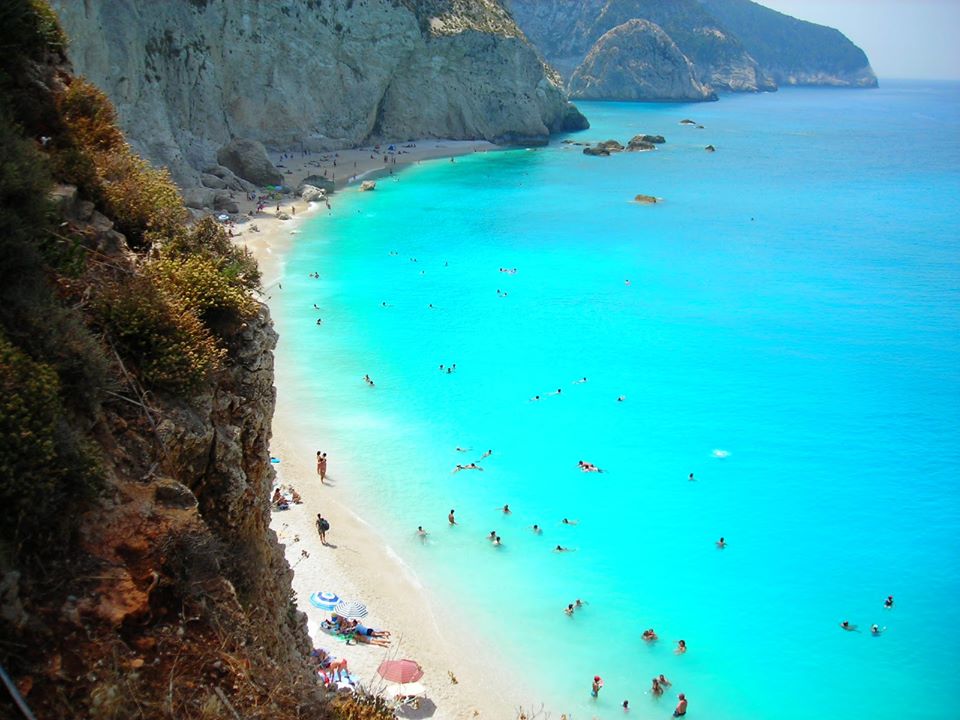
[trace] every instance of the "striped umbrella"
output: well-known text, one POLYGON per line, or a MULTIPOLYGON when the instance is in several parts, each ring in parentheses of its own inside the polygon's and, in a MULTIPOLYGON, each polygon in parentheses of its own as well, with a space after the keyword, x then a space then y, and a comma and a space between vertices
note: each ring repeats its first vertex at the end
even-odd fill
POLYGON ((333 610, 338 616, 349 619, 360 619, 365 617, 368 613, 366 606, 361 603, 353 601, 348 602, 342 600, 336 604, 333 610))
POLYGON ((326 610, 331 610, 341 601, 337 594, 330 592, 314 592, 309 597, 309 602, 315 607, 326 610))
POLYGON ((389 660, 382 662, 377 671, 380 676, 391 682, 401 684, 412 683, 421 679, 424 673, 420 665, 416 661, 408 659, 400 660, 389 660))

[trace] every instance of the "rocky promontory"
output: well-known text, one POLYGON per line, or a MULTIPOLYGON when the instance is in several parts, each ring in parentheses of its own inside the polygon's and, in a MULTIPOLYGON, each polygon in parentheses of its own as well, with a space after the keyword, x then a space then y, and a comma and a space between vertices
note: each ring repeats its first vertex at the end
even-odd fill
POLYGON ((574 72, 570 80, 570 95, 575 98, 644 101, 692 101, 715 100, 717 95, 696 78, 693 65, 684 56, 676 45, 660 27, 646 20, 633 19, 617 26, 601 36, 583 62, 574 72))

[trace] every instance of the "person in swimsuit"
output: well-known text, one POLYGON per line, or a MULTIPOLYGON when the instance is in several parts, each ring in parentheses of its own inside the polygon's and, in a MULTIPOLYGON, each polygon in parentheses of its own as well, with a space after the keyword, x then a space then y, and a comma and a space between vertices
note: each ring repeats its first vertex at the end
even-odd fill
POLYGON ((871 625, 871 632, 874 636, 878 636, 884 632, 886 628, 881 628, 876 624, 871 625))
POLYGON ((557 545, 555 549, 555 552, 569 552, 574 551, 570 548, 568 548, 557 545))
POLYGON ((852 624, 845 620, 840 623, 841 628, 847 631, 854 631, 858 628, 856 625, 852 624))
POLYGON ((512 511, 510 509, 508 503, 503 506, 502 512, 505 514, 511 514, 512 511))
POLYGON ((603 686, 603 679, 599 676, 594 676, 591 693, 592 697, 597 698, 600 690, 603 686))
POLYGON ((687 709, 687 701, 684 693, 680 693, 678 696, 678 703, 672 717, 682 717, 686 715, 687 709))
POLYGON ((534 534, 542 534, 542 529, 536 524, 534 524, 531 528, 534 534))
POLYGON ((649 628, 642 633, 642 639, 648 642, 657 641, 658 637, 653 629, 649 628))
POLYGON ((563 612, 569 616, 573 616, 574 612, 574 605, 572 604, 568 604, 568 605, 563 612))
POLYGON ((669 687, 672 683, 668 680, 667 680, 663 674, 660 674, 658 677, 659 684, 663 687, 669 687))
POLYGON ((327 472, 328 459, 326 453, 322 453, 318 459, 318 472, 320 476, 321 483, 324 483, 327 472))
POLYGON ((566 518, 564 518, 563 517, 562 524, 569 525, 577 525, 579 521, 577 520, 570 520, 566 518))
POLYGON ((658 678, 652 678, 652 683, 651 692, 654 696, 658 697, 662 695, 665 690, 660 686, 658 678))
POLYGON ((428 533, 426 532, 422 526, 418 526, 417 533, 418 536, 422 538, 426 537, 428 533))
POLYGON ((502 544, 500 536, 496 536, 493 541, 493 545, 496 547, 500 547, 502 544))
POLYGON ((892 609, 894 605, 894 599, 892 595, 891 595, 887 597, 887 598, 884 602, 884 608, 888 609, 892 609))
POLYGON ((451 509, 449 514, 448 517, 448 521, 450 525, 456 525, 455 517, 454 516, 455 510, 451 509))
POLYGON ((726 547, 725 537, 724 539, 724 537, 720 537, 720 539, 716 542, 717 548, 722 549, 726 547))
POLYGON ((685 641, 681 639, 678 643, 677 647, 674 654, 682 654, 687 651, 687 647, 685 641))

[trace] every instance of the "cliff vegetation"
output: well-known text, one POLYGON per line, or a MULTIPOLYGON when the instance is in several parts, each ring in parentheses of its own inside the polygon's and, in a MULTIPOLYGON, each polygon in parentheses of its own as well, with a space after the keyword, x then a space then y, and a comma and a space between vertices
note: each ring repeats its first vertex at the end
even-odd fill
MULTIPOLYGON (((290 570, 269 527, 268 491, 273 476, 267 453, 274 399, 272 349, 276 342, 267 311, 252 295, 260 283, 256 264, 209 219, 190 226, 178 192, 166 171, 156 170, 132 151, 117 126, 115 109, 98 88, 71 74, 65 56, 67 41, 49 7, 40 0, 7 0, 0 11, 0 264, 0 664, 16 685, 16 693, 39 718, 369 719, 391 716, 364 699, 336 700, 321 691, 308 658, 309 641, 290 586, 290 570)), ((0 716, 14 718, 13 696, 0 692, 0 716)))

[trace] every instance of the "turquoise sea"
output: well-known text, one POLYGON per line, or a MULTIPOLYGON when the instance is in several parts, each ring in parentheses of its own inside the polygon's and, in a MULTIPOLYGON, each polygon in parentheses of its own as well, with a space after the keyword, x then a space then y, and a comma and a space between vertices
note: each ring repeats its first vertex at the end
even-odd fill
POLYGON ((621 702, 629 698, 632 718, 668 718, 681 691, 690 699, 688 718, 719 720, 943 719, 960 717, 960 150, 960 84, 889 82, 876 91, 804 89, 730 97, 706 105, 579 104, 594 126, 575 141, 663 134, 668 142, 654 152, 591 158, 555 139, 548 148, 487 153, 418 165, 378 182, 375 193, 340 192, 332 215, 307 224, 286 260, 282 292, 273 293, 281 363, 296 380, 285 391, 331 459, 331 475, 346 463, 357 508, 434 592, 501 651, 493 661, 511 663, 534 704, 576 720, 622 717, 621 702), (674 683, 660 699, 649 695, 650 679, 661 672, 674 683), (450 472, 491 450, 480 471, 450 472), (654 207, 630 202, 638 192, 664 198, 654 207), (562 609, 578 597, 589 603, 571 618, 562 609), (606 681, 598 699, 589 697, 594 674, 606 681), (578 460, 595 463, 604 473, 581 473, 578 460), (660 635, 653 645, 639 639, 649 626, 660 635), (503 538, 498 549, 485 539, 492 529, 503 538), (684 656, 673 653, 679 638, 690 647, 684 656), (431 533, 424 543, 414 533, 420 524, 431 533), (688 116, 705 129, 679 125, 688 116), (460 524, 447 527, 451 507, 460 524))

